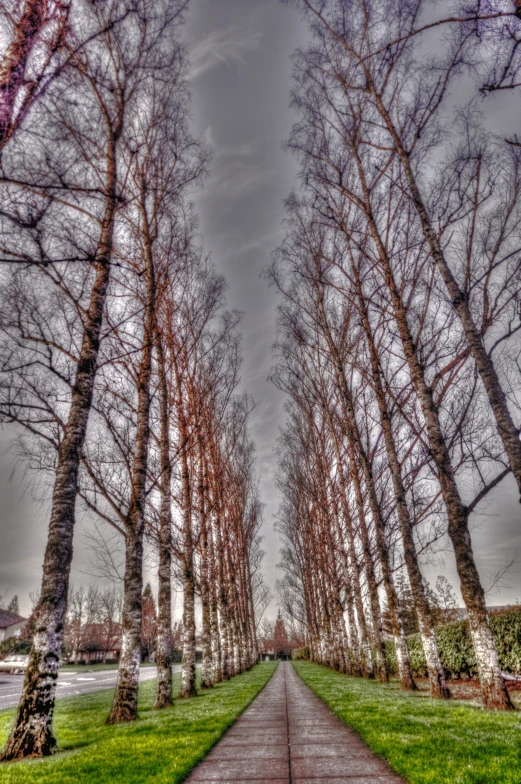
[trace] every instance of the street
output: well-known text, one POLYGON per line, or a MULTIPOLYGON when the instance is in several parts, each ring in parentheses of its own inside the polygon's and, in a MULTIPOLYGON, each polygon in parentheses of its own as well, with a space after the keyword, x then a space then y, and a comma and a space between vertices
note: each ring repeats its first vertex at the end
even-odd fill
MULTIPOLYGON (((57 692, 57 698, 85 694, 91 692, 115 687, 117 676, 117 669, 94 671, 85 671, 80 667, 72 671, 60 672, 58 677, 57 692)), ((0 674, 0 709, 16 706, 22 691, 24 676, 20 675, 0 674)), ((140 668, 140 682, 156 678, 156 668, 148 666, 140 668)), ((181 665, 173 665, 173 673, 180 671, 181 665)))

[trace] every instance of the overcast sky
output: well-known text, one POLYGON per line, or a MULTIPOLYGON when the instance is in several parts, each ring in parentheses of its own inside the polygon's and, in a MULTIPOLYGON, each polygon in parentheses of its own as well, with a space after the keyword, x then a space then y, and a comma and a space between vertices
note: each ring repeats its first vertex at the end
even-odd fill
MULTIPOLYGON (((212 174, 197 198, 201 235, 218 269, 225 273, 229 283, 228 305, 244 312, 242 327, 244 361, 241 384, 257 401, 250 426, 257 448, 262 501, 265 505, 264 525, 265 575, 273 591, 277 573, 279 543, 273 528, 278 499, 273 479, 276 469, 274 450, 279 427, 283 420, 283 396, 267 380, 271 362, 271 349, 275 336, 276 295, 260 277, 281 237, 283 202, 294 182, 295 164, 281 148, 295 118, 289 108, 290 53, 307 38, 297 11, 274 0, 194 0, 187 32, 191 47, 191 69, 195 131, 206 139, 214 151, 212 174)), ((12 460, 5 452, 0 453, 0 592, 19 593, 22 613, 29 609, 28 592, 39 585, 48 518, 47 504, 35 505, 19 472, 12 477, 12 460)), ((473 523, 474 549, 486 588, 491 576, 521 550, 521 513, 513 482, 507 480, 488 498, 485 515, 475 516, 473 523)), ((506 578, 501 593, 489 597, 490 604, 507 604, 521 598, 521 577, 519 560, 506 578)), ((77 530, 72 580, 77 584, 92 580, 84 573, 89 554, 81 521, 77 530)), ((453 556, 448 550, 426 566, 426 575, 432 580, 442 572, 457 586, 453 556)), ((271 617, 276 616, 276 598, 268 610, 271 617)))
MULTIPOLYGON (((275 0, 195 0, 188 32, 193 42, 191 58, 196 131, 209 141, 214 151, 212 176, 197 201, 204 241, 219 269, 224 272, 229 282, 228 304, 244 313, 242 326, 244 361, 241 383, 257 402, 251 420, 251 431, 257 448, 261 495, 264 505, 263 548, 266 553, 264 567, 267 581, 272 589, 276 582, 279 542, 273 528, 279 498, 273 481, 276 468, 274 453, 279 426, 283 421, 283 395, 267 379, 272 361, 271 348, 275 339, 276 295, 261 276, 282 236, 283 202, 292 186, 296 168, 292 158, 281 148, 295 118, 289 108, 291 80, 291 53, 305 41, 305 30, 298 13, 275 0)), ((275 600, 269 610, 272 617, 277 613, 275 600)))

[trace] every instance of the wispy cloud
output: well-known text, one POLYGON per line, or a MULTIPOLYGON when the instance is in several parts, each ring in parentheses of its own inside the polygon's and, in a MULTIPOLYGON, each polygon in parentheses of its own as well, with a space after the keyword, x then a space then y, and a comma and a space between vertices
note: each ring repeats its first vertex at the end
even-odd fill
POLYGON ((234 145, 223 145, 214 136, 210 126, 204 132, 203 137, 208 146, 214 150, 213 165, 211 177, 199 194, 198 199, 205 202, 212 200, 218 195, 220 199, 225 193, 228 200, 241 198, 263 186, 277 174, 277 168, 267 158, 267 151, 257 141, 241 143, 234 145))
POLYGON ((242 30, 236 27, 231 27, 226 29, 213 31, 190 48, 190 77, 192 81, 204 74, 223 64, 238 63, 244 63, 248 53, 259 48, 261 37, 259 32, 242 30))

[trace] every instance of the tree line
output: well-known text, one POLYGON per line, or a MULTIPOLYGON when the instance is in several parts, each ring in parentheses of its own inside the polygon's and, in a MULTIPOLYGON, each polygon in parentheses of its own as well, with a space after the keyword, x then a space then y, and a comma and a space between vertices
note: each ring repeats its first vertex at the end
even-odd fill
POLYGON ((401 687, 415 690, 400 609, 399 578, 405 574, 412 593, 433 697, 450 697, 436 642, 432 609, 421 567, 422 557, 447 532, 454 553, 463 599, 467 610, 484 705, 494 709, 512 709, 491 631, 483 586, 472 549, 471 514, 490 491, 511 474, 521 492, 520 390, 521 270, 521 143, 494 123, 492 131, 482 108, 492 94, 519 86, 521 27, 519 5, 511 2, 464 2, 445 18, 441 7, 423 0, 300 0, 297 4, 308 23, 310 42, 294 54, 293 104, 298 116, 287 144, 300 165, 300 186, 287 201, 287 230, 268 276, 281 294, 275 383, 288 394, 287 420, 279 441, 281 503, 278 526, 283 537, 284 603, 304 625, 313 659, 350 673, 387 680, 382 619, 383 599, 395 643, 401 687))
POLYGON ((146 552, 154 554, 158 564, 157 655, 157 709, 172 705, 172 580, 183 585, 182 698, 195 694, 196 602, 202 608, 202 686, 206 688, 252 666, 257 657, 255 605, 265 600, 258 532, 261 519, 253 445, 248 435, 249 397, 238 392, 240 357, 239 314, 225 308, 226 283, 201 248, 190 194, 203 180, 208 168, 208 150, 191 134, 187 57, 180 35, 189 0, 59 0, 14 3, 2 22, 8 44, 0 76, 1 213, 0 218, 0 417, 17 435, 17 457, 52 488, 50 518, 41 589, 32 618, 34 632, 29 664, 13 728, 1 760, 48 755, 55 749, 52 719, 67 610, 77 506, 97 520, 101 547, 109 564, 111 556, 102 543, 109 530, 123 547, 122 652, 109 724, 135 720, 142 642, 143 566, 146 552))

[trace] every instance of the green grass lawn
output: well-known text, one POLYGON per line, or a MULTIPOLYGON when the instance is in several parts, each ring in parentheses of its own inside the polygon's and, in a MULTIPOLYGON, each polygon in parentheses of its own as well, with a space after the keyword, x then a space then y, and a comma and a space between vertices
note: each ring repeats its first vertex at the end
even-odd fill
MULTIPOLYGON (((76 672, 80 673, 91 672, 99 672, 101 671, 117 669, 119 665, 116 663, 108 663, 105 664, 101 663, 79 664, 64 664, 60 666, 60 672, 76 672)), ((153 662, 145 662, 140 665, 142 667, 154 667, 157 665, 153 662)))
MULTIPOLYGON (((139 722, 114 727, 105 725, 114 690, 58 700, 54 724, 60 751, 50 759, 0 764, 0 784, 152 784, 175 784, 182 781, 255 697, 273 674, 276 664, 271 662, 259 664, 250 671, 199 695, 195 698, 176 702, 174 707, 158 712, 152 710, 156 681, 143 682, 139 691, 139 722)), ((4 745, 14 712, 0 711, 0 744, 4 745)), ((174 676, 174 688, 180 689, 180 674, 174 676)))
POLYGON ((354 728, 377 754, 389 761, 395 771, 405 777, 410 784, 521 784, 521 713, 504 714, 485 711, 458 701, 444 702, 432 699, 428 696, 415 696, 400 692, 398 682, 385 685, 345 676, 309 662, 293 662, 295 669, 305 682, 345 723, 354 728))

